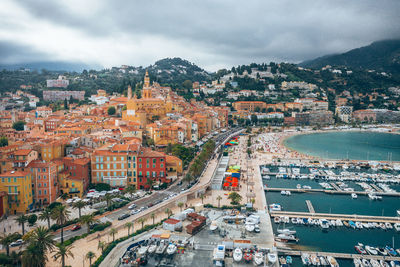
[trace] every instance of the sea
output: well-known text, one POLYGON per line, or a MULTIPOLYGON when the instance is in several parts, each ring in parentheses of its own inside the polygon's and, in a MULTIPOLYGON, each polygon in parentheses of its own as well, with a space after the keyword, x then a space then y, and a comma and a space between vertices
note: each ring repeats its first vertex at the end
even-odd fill
POLYGON ((363 131, 341 131, 339 132, 329 132, 295 135, 288 138, 284 141, 284 145, 293 150, 316 157, 326 159, 339 159, 362 160, 395 161, 400 161, 400 134, 363 131))

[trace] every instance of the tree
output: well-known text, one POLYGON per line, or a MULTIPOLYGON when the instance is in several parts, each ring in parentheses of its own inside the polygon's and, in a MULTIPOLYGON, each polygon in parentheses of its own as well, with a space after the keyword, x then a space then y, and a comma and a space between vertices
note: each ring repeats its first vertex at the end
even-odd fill
POLYGON ((47 256, 48 252, 52 252, 54 248, 55 244, 54 237, 49 231, 49 230, 42 226, 39 226, 30 234, 27 240, 28 241, 28 245, 22 256, 22 260, 23 266, 29 266, 44 267, 47 260, 47 256))
POLYGON ((3 147, 8 145, 8 138, 4 136, 3 136, 1 137, 0 138, 0 147, 3 147))
POLYGON ((68 110, 68 103, 67 99, 64 99, 64 110, 68 110))
POLYGON ((147 177, 146 181, 146 185, 150 186, 149 187, 149 189, 153 189, 152 188, 155 182, 152 178, 148 177, 147 177))
POLYGON ((109 184, 103 183, 97 183, 95 186, 96 191, 100 192, 103 191, 110 191, 111 187, 109 184))
POLYGON ((172 152, 172 150, 173 148, 171 143, 168 143, 166 150, 167 155, 168 154, 171 154, 172 152))
POLYGON ((112 200, 114 197, 110 194, 106 194, 105 196, 105 200, 107 204, 108 209, 109 208, 112 202, 112 200))
POLYGON ((16 121, 18 122, 14 122, 12 126, 16 131, 23 131, 24 129, 25 122, 23 121, 16 121))
POLYGON ((115 107, 114 106, 110 106, 107 111, 108 115, 113 116, 111 115, 115 115, 116 111, 115 107))
POLYGON ((168 207, 165 211, 166 214, 168 218, 172 215, 172 212, 168 207))
MULTIPOLYGON (((182 211, 182 207, 183 209, 184 203, 182 202, 180 202, 177 204, 180 209, 181 213, 182 211)), ((153 222, 153 224, 154 224, 154 223, 153 222)))
POLYGON ((126 187, 124 191, 130 195, 131 198, 132 196, 136 191, 136 186, 134 185, 130 185, 126 187))
POLYGON ((13 234, 9 234, 7 235, 3 235, 5 236, 0 237, 0 243, 3 247, 4 248, 5 246, 7 256, 9 256, 9 245, 13 242, 14 242, 13 238, 13 234))
POLYGON ((32 226, 36 223, 37 219, 37 215, 35 214, 31 214, 28 218, 29 227, 30 226, 32 226))
POLYGON ((200 196, 199 196, 202 202, 202 204, 204 204, 203 201, 205 197, 205 195, 204 194, 200 194, 200 196))
POLYGON ((62 244, 64 240, 63 233, 64 235, 63 228, 64 230, 64 225, 68 220, 70 215, 70 211, 67 210, 66 206, 62 205, 55 207, 52 212, 52 219, 56 221, 56 223, 60 225, 61 227, 61 242, 62 244))
POLYGON ((79 218, 81 218, 81 209, 85 207, 86 205, 86 203, 80 200, 81 201, 78 201, 73 203, 73 207, 76 209, 78 209, 79 214, 79 218))
POLYGON ((43 221, 47 221, 48 225, 48 229, 50 229, 50 222, 51 216, 52 212, 51 214, 51 209, 48 207, 47 207, 40 213, 39 218, 39 220, 43 221))
POLYGON ((74 258, 74 256, 71 250, 72 250, 73 246, 71 245, 67 246, 63 244, 58 244, 57 246, 57 250, 54 256, 55 259, 57 259, 61 258, 61 261, 62 267, 65 267, 65 258, 70 256, 70 257, 74 258))
POLYGON ((89 267, 92 265, 92 259, 96 256, 94 252, 90 251, 86 254, 86 259, 90 260, 89 261, 89 267))
POLYGON ((153 213, 155 212, 151 213, 150 217, 152 218, 153 226, 155 223, 155 213, 153 213))
POLYGON ((130 234, 130 229, 134 226, 133 222, 126 222, 124 226, 126 226, 124 227, 128 229, 128 237, 130 234))
POLYGON ((141 229, 143 229, 144 225, 145 221, 146 223, 146 218, 142 217, 137 220, 140 224, 141 222, 141 229))
POLYGON ((83 224, 87 226, 87 231, 88 235, 90 233, 90 229, 91 225, 93 225, 96 221, 97 220, 93 217, 95 216, 93 213, 88 215, 83 215, 79 220, 81 224, 83 224))
POLYGON ((229 194, 228 199, 232 200, 231 201, 231 204, 234 205, 238 205, 242 199, 242 196, 236 192, 233 192, 229 194))
POLYGON ((28 221, 28 217, 24 215, 22 215, 18 216, 15 220, 20 226, 21 224, 22 230, 22 235, 26 234, 25 233, 25 223, 28 221))
POLYGON ((113 243, 115 240, 115 234, 119 233, 118 232, 116 228, 111 228, 109 234, 109 235, 113 237, 113 243))
POLYGON ((101 249, 102 255, 103 253, 103 252, 106 246, 106 243, 104 241, 100 241, 99 239, 98 245, 98 249, 101 249))
POLYGON ((192 88, 192 81, 188 80, 185 80, 182 84, 182 85, 184 88, 185 89, 188 91, 192 88))
POLYGON ((217 198, 216 198, 218 202, 218 208, 220 208, 220 202, 222 199, 222 197, 221 196, 217 196, 217 198))

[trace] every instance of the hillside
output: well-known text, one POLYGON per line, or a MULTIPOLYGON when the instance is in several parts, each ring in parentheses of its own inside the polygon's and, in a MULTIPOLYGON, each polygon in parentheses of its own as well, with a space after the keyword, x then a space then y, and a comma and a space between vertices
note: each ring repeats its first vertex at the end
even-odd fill
POLYGON ((371 70, 383 71, 391 73, 400 73, 400 40, 385 40, 381 41, 375 42, 367 46, 351 50, 343 54, 329 55, 317 58, 313 60, 305 61, 299 64, 301 66, 311 68, 320 68, 327 65, 336 66, 343 66, 352 68, 373 69, 371 70))

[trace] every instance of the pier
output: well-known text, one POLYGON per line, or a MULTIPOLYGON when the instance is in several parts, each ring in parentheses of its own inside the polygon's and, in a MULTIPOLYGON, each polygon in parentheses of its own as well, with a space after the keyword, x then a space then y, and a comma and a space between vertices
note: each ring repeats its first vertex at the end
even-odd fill
MULTIPOLYGON (((358 195, 368 195, 369 193, 370 192, 360 191, 341 191, 335 190, 315 189, 309 189, 299 188, 301 189, 293 188, 271 188, 264 186, 264 190, 268 192, 275 192, 288 191, 296 193, 310 193, 315 192, 331 194, 349 194, 355 193, 358 195)), ((374 192, 375 195, 385 196, 389 196, 400 197, 400 193, 398 192, 374 192)))
POLYGON ((282 249, 278 249, 278 253, 281 254, 295 256, 301 256, 301 254, 306 253, 310 255, 325 256, 323 257, 331 256, 335 258, 346 259, 351 259, 349 260, 356 258, 362 259, 362 258, 370 260, 373 259, 377 260, 392 261, 399 261, 400 257, 385 256, 377 255, 363 255, 359 254, 339 253, 326 252, 306 251, 299 251, 282 249))
POLYGON ((324 219, 334 220, 338 219, 346 221, 351 220, 364 222, 368 222, 387 223, 385 222, 394 223, 400 223, 400 217, 373 216, 365 215, 336 214, 318 213, 299 212, 281 211, 270 212, 271 217, 278 217, 301 218, 324 219))
POLYGON ((344 191, 338 187, 335 183, 330 183, 331 186, 337 191, 344 191))
POLYGON ((313 206, 310 200, 306 200, 306 202, 308 209, 310 213, 315 213, 314 207, 313 206))
POLYGON ((371 183, 370 186, 374 188, 377 192, 383 192, 383 190, 375 184, 371 183))

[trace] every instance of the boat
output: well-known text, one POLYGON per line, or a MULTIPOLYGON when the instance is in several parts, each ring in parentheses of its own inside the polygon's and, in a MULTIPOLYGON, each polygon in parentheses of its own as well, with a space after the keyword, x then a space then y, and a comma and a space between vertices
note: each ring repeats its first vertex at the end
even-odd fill
POLYGON ((157 248, 157 243, 156 242, 152 244, 151 244, 148 249, 148 253, 150 254, 155 252, 157 248))
POLYGON ((177 246, 175 244, 171 243, 170 243, 167 248, 166 251, 166 252, 168 255, 172 255, 176 252, 177 248, 177 246))
POLYGON ((255 229, 255 225, 253 224, 246 224, 245 227, 246 231, 251 232, 253 232, 255 229))
POLYGON ((399 215, 400 217, 400 210, 398 210, 396 212, 398 217, 399 215))
POLYGON ((291 235, 295 235, 296 233, 296 231, 295 230, 291 230, 286 228, 287 229, 277 229, 277 232, 281 234, 291 235))
POLYGON ((235 248, 235 249, 233 253, 233 260, 236 262, 240 262, 242 260, 243 254, 241 249, 239 248, 235 248))
MULTIPOLYGON (((301 189, 301 185, 299 184, 297 184, 296 188, 299 189, 301 189)), ((400 215, 399 214, 399 216, 400 216, 400 215)))
POLYGON ((303 265, 310 265, 311 263, 309 256, 309 254, 307 253, 302 253, 301 256, 301 258, 303 265))
POLYGON ((293 261, 291 256, 289 254, 286 258, 286 263, 288 264, 292 264, 293 261))
POLYGON ((214 231, 218 229, 218 226, 216 221, 212 221, 210 225, 210 231, 214 231))
POLYGON ((274 222, 276 223, 280 223, 281 221, 280 217, 274 217, 274 222))
POLYGON ((270 212, 277 211, 281 211, 282 209, 281 205, 279 204, 271 204, 269 207, 270 212))
POLYGON ((316 255, 311 255, 310 258, 312 265, 319 266, 320 266, 320 260, 318 256, 316 255))
POLYGON ((360 259, 358 258, 354 258, 353 261, 355 267, 363 267, 363 265, 360 259))
POLYGON ((327 259, 331 267, 339 267, 339 265, 334 257, 330 256, 327 256, 327 259))
POLYGON ((376 249, 381 255, 386 256, 388 255, 388 252, 383 248, 377 247, 376 249))
POLYGON ((255 265, 258 266, 262 264, 263 264, 264 260, 264 254, 261 252, 256 252, 254 255, 254 260, 253 260, 255 265))
POLYGON ((390 256, 397 256, 398 254, 394 249, 387 245, 386 247, 385 245, 385 250, 387 251, 390 256))
POLYGON ((298 239, 293 235, 282 234, 278 234, 277 237, 279 239, 283 241, 294 241, 298 242, 298 239))
POLYGON ((343 222, 339 219, 336 220, 336 225, 339 226, 343 226, 343 222))
POLYGON ((370 267, 371 266, 370 262, 366 259, 362 258, 361 261, 363 267, 370 267))
POLYGON ((400 223, 396 223, 393 225, 396 231, 400 231, 400 223))
POLYGON ((391 223, 387 222, 385 224, 386 229, 393 229, 393 227, 391 223))
POLYGON ((328 229, 330 224, 328 220, 324 219, 319 219, 319 223, 321 227, 321 228, 326 229, 328 229))
POLYGON ((343 224, 347 227, 349 227, 350 226, 348 222, 347 221, 343 221, 343 224))
POLYGON ((148 250, 149 246, 144 245, 144 246, 139 247, 138 252, 139 255, 141 256, 146 254, 148 250))
POLYGON ((367 254, 366 250, 361 246, 355 246, 355 250, 360 254, 367 254))
POLYGON ((281 266, 286 266, 287 263, 285 258, 283 256, 279 258, 279 262, 281 266))
POLYGON ((379 262, 381 266, 382 267, 390 267, 390 266, 386 261, 382 260, 379 261, 379 262))
POLYGON ((351 228, 356 229, 356 225, 353 221, 349 221, 349 223, 348 223, 350 227, 353 227, 351 228))
POLYGON ((243 256, 244 260, 248 263, 252 261, 253 255, 251 252, 252 251, 246 251, 243 256))
POLYGON ((356 223, 355 221, 355 225, 357 229, 363 229, 363 227, 362 223, 357 221, 356 223))
POLYGON ((374 247, 370 246, 366 245, 368 246, 365 246, 365 250, 371 255, 377 255, 378 253, 378 252, 374 247))
POLYGON ((270 264, 275 264, 277 260, 277 254, 275 253, 268 253, 267 256, 268 262, 272 263, 270 264))
POLYGON ((375 259, 371 259, 370 262, 370 263, 372 266, 373 267, 381 267, 380 263, 376 260, 375 259))
POLYGON ((161 241, 155 252, 157 254, 163 254, 165 252, 167 245, 165 240, 161 240, 161 241))
POLYGON ((319 256, 320 260, 320 264, 323 266, 329 265, 328 264, 328 263, 325 257, 323 256, 319 256))
POLYGON ((351 195, 352 199, 357 199, 357 197, 358 197, 356 193, 352 193, 351 195))

